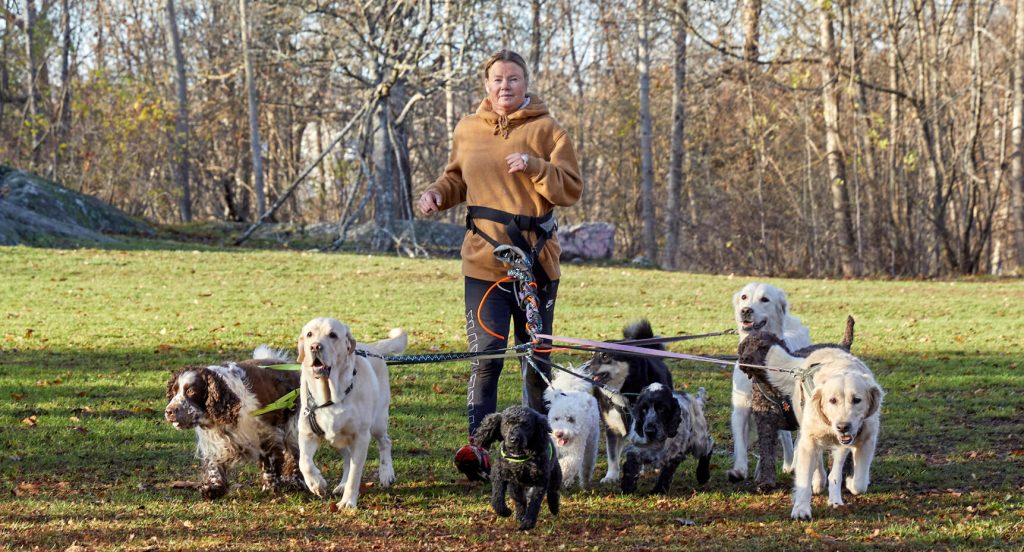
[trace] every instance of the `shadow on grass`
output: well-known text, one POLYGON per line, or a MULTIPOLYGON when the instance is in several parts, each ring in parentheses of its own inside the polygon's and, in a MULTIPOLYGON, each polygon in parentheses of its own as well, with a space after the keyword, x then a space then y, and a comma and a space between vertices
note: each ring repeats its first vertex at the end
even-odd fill
MULTIPOLYGON (((247 357, 248 350, 220 356, 215 350, 171 351, 2 351, 0 357, 0 475, 7 486, 22 481, 62 479, 73 473, 83 486, 109 479, 112 473, 130 487, 197 477, 193 432, 177 431, 163 421, 165 384, 172 370, 184 365, 247 357)), ((1024 386, 1019 370, 997 369, 1008 362, 1003 355, 975 355, 970 367, 933 360, 877 361, 880 380, 887 393, 883 410, 883 428, 872 479, 874 489, 1001 489, 1017 491, 1024 486, 1024 456, 1017 436, 1024 432, 1024 411, 1016 392, 1024 386)), ((401 367, 400 387, 393 401, 391 431, 400 481, 424 483, 397 488, 394 493, 410 495, 441 493, 460 479, 451 464, 451 454, 464 438, 463 366, 440 368, 422 365, 401 367), (446 393, 438 393, 432 386, 441 380, 446 393)), ((711 401, 708 414, 719 451, 731 451, 727 399, 711 401)), ((340 477, 341 455, 323 446, 317 458, 332 478, 340 477)), ((716 456, 711 488, 733 490, 723 475, 731 461, 724 453, 716 456)), ((681 469, 673 494, 702 489, 688 486, 693 470, 688 461, 681 469)), ((727 398, 728 380, 712 375, 711 393, 727 398)), ((370 454, 366 481, 376 470, 376 448, 370 454)), ((517 377, 505 377, 501 383, 506 387, 518 385, 517 377)), ((240 479, 252 483, 255 474, 250 467, 240 479)))

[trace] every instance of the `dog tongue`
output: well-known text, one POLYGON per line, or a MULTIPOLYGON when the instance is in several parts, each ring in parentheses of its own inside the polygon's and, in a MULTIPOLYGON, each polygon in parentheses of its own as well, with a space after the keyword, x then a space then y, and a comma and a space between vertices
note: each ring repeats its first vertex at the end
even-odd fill
POLYGON ((564 438, 556 438, 556 442, 558 446, 564 446, 567 444, 568 440, 564 438))

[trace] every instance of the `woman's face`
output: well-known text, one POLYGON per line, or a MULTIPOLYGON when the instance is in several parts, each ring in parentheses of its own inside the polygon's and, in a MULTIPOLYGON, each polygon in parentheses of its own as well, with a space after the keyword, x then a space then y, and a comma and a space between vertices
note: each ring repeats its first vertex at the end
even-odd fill
POLYGON ((485 83, 485 88, 494 111, 500 115, 506 115, 510 114, 519 108, 525 100, 527 89, 527 83, 522 69, 517 63, 506 61, 496 61, 488 70, 488 77, 485 83))

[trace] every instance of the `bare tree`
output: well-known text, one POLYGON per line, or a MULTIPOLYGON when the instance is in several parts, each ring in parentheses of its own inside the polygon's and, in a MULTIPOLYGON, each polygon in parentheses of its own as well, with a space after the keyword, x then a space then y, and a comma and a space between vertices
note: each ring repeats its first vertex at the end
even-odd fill
POLYGON ((166 0, 166 22, 175 64, 177 107, 174 136, 171 142, 172 146, 171 157, 174 170, 174 178, 180 194, 179 203, 180 218, 184 223, 192 220, 189 174, 190 170, 189 147, 190 132, 189 127, 189 113, 186 74, 186 62, 182 50, 176 12, 173 0, 166 0))
POLYGON ((667 203, 665 212, 666 228, 666 237, 664 251, 664 267, 671 269, 676 268, 679 254, 680 234, 680 216, 682 209, 682 200, 681 195, 685 177, 683 170, 683 163, 685 156, 685 134, 687 101, 686 94, 686 51, 688 8, 688 0, 676 0, 672 13, 672 26, 674 49, 674 78, 673 82, 671 152, 667 203))
POLYGON ((643 228, 643 239, 645 255, 652 262, 657 262, 656 214, 655 210, 653 184, 654 176, 652 144, 652 125, 650 107, 650 72, 649 27, 650 23, 649 0, 637 0, 638 48, 637 52, 639 80, 639 125, 641 160, 641 193, 643 228))
POLYGON ((1012 147, 1011 160, 1011 193, 1010 224, 1012 231, 1012 239, 1015 256, 1014 262, 1018 268, 1024 266, 1024 0, 1015 0, 1014 46, 1013 50, 1014 66, 1012 86, 1013 96, 1013 108, 1010 126, 1012 147))
POLYGON ((820 8, 820 44, 822 52, 821 74, 822 78, 822 99, 826 144, 825 152, 828 164, 835 229, 838 242, 842 275, 846 277, 859 276, 860 268, 856 258, 845 158, 839 128, 839 97, 837 48, 835 41, 832 7, 828 3, 820 8))
POLYGON ((239 22, 245 72, 245 82, 247 93, 250 136, 250 144, 253 169, 253 182, 257 205, 257 214, 260 218, 265 212, 266 207, 262 153, 262 147, 259 129, 259 112, 256 87, 254 81, 250 50, 249 35, 246 0, 239 0, 239 22))

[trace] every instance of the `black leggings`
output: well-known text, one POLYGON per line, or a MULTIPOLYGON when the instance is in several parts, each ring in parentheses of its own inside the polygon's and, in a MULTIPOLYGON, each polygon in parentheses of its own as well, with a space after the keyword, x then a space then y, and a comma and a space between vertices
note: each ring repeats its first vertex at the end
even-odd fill
MULTIPOLYGON (((470 352, 507 348, 510 318, 512 320, 516 344, 528 343, 530 339, 525 326, 525 312, 519 307, 512 282, 503 283, 490 292, 478 315, 481 300, 494 282, 465 277, 465 290, 466 326, 470 352), (481 326, 481 320, 488 329, 504 337, 494 337, 481 326)), ((469 435, 473 434, 485 416, 497 410, 498 379, 504 364, 504 359, 474 359, 471 363, 471 373, 468 385, 468 405, 469 435)), ((520 366, 524 373, 523 404, 546 415, 547 409, 542 396, 547 384, 527 363, 524 356, 520 366)), ((542 328, 539 333, 551 334, 558 281, 553 281, 538 291, 538 302, 541 308, 542 328)), ((550 368, 546 363, 536 362, 546 378, 550 378, 550 368)), ((538 353, 537 356, 547 359, 550 353, 538 353)))

